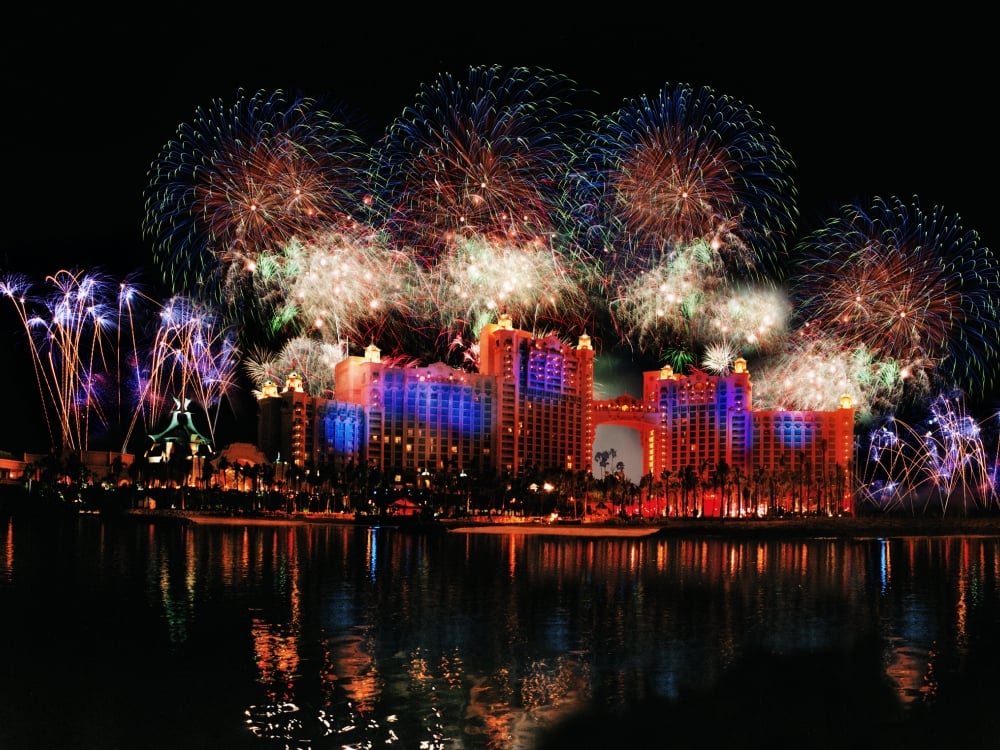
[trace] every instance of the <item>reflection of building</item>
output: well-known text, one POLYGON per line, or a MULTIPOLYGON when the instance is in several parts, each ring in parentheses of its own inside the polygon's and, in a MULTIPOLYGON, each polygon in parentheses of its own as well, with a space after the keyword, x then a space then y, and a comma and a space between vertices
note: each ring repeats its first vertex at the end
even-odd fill
POLYGON ((510 318, 502 315, 497 323, 485 326, 480 337, 480 372, 467 373, 439 363, 424 367, 401 367, 382 363, 378 348, 370 345, 363 356, 347 358, 336 365, 334 400, 307 395, 299 375, 290 376, 282 392, 273 383, 263 388, 259 401, 258 445, 271 462, 280 454, 298 464, 365 465, 411 477, 423 471, 469 470, 482 474, 521 475, 532 470, 591 471, 595 431, 599 424, 619 424, 638 430, 643 448, 643 473, 659 480, 666 471, 679 477, 684 471, 714 469, 721 464, 746 477, 761 469, 811 475, 810 481, 844 478, 845 493, 850 486, 854 414, 850 398, 844 395, 837 410, 822 412, 752 411, 750 374, 743 359, 736 359, 731 374, 718 376, 695 370, 689 375, 677 375, 668 367, 644 374, 643 400, 624 396, 604 401, 594 400, 594 353, 588 336, 581 336, 575 348, 552 336, 541 338, 513 328, 510 318))

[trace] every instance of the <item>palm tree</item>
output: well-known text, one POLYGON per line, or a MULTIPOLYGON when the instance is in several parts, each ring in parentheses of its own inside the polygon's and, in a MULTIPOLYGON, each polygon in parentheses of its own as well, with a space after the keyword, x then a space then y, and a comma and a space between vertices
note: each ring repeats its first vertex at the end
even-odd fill
MULTIPOLYGON (((753 471, 750 482, 751 490, 751 505, 756 516, 756 514, 761 505, 761 494, 764 490, 766 486, 767 472, 763 466, 756 466, 753 471)), ((769 501, 767 502, 765 515, 772 515, 773 509, 769 501)))
POLYGON ((674 477, 674 473, 668 469, 661 470, 660 476, 664 493, 664 499, 665 505, 664 510, 664 514, 668 514, 671 506, 670 499, 670 494, 672 487, 672 480, 674 477))
POLYGON ((741 518, 744 516, 745 508, 745 499, 744 494, 746 477, 742 467, 738 465, 733 468, 732 472, 733 482, 735 489, 737 508, 737 516, 741 518))
POLYGON ((687 516, 691 506, 689 501, 691 496, 697 490, 698 478, 697 473, 693 464, 684 464, 682 471, 682 479, 681 483, 682 497, 682 515, 687 516))
POLYGON ((698 466, 698 485, 701 491, 696 494, 696 517, 703 517, 705 505, 704 500, 706 491, 713 486, 713 482, 714 468, 708 459, 703 459, 698 466))
POLYGON ((620 514, 623 519, 626 515, 626 502, 631 486, 627 481, 625 477, 624 470, 625 466, 624 462, 620 461, 615 464, 616 469, 614 476, 619 487, 620 493, 620 514))
POLYGON ((614 448, 604 451, 600 451, 595 454, 595 460, 602 469, 602 478, 603 498, 606 502, 608 499, 609 485, 607 468, 611 460, 617 456, 617 452, 614 448))
POLYGON ((838 514, 842 512, 843 508, 843 499, 847 491, 849 490, 847 478, 847 472, 844 467, 840 465, 835 465, 834 488, 834 513, 838 514))
POLYGON ((723 518, 730 514, 731 508, 731 499, 729 490, 730 486, 730 475, 731 471, 729 465, 724 459, 720 459, 714 471, 714 483, 717 487, 716 492, 721 491, 721 515, 723 518))
POLYGON ((595 453, 595 460, 602 469, 602 478, 607 478, 607 468, 611 460, 617 457, 617 452, 614 448, 607 450, 595 453))

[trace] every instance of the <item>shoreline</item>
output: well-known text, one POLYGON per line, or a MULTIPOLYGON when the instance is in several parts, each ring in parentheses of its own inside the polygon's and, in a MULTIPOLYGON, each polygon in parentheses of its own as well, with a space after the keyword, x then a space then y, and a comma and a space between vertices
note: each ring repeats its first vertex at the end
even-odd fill
POLYGON ((336 524, 373 527, 382 526, 420 533, 482 534, 486 533, 580 537, 702 537, 746 539, 785 538, 863 538, 973 536, 1000 537, 1000 516, 933 516, 873 515, 858 517, 802 517, 767 519, 674 518, 648 522, 628 522, 616 520, 563 523, 549 523, 531 520, 503 522, 456 519, 427 520, 414 517, 357 518, 346 514, 307 514, 247 516, 229 516, 195 511, 134 509, 111 516, 153 523, 172 522, 201 526, 214 525, 245 526, 287 526, 336 524))

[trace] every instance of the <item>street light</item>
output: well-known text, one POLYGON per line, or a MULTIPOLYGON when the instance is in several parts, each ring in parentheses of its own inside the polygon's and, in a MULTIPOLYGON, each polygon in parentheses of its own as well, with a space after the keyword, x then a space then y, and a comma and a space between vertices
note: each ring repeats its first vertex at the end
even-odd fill
MULTIPOLYGON (((542 487, 547 497, 550 497, 552 492, 555 488, 554 485, 549 482, 545 482, 542 487)), ((549 511, 550 516, 550 520, 554 520, 554 518, 557 514, 557 511, 553 511, 549 511)), ((546 505, 551 506, 550 500, 546 500, 546 505)))
POLYGON ((459 477, 459 481, 462 492, 465 494, 466 504, 466 510, 465 508, 466 515, 469 515, 471 510, 471 494, 468 489, 466 481, 468 477, 467 473, 463 469, 460 472, 459 477))

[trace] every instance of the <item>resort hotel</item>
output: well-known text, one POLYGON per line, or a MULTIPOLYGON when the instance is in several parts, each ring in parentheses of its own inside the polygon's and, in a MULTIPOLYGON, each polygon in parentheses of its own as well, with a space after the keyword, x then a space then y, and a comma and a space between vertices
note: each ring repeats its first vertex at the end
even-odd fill
POLYGON ((394 475, 401 486, 414 486, 423 477, 445 473, 500 479, 547 471, 573 475, 592 471, 596 428, 614 424, 637 431, 642 448, 642 475, 663 484, 666 497, 684 504, 683 513, 694 512, 694 496, 698 495, 698 516, 770 513, 794 496, 797 512, 851 513, 854 410, 850 396, 844 393, 836 411, 754 411, 751 375, 743 358, 737 358, 729 374, 711 375, 696 369, 684 376, 665 368, 644 373, 642 399, 624 395, 608 400, 594 399, 594 351, 586 334, 572 347, 553 335, 538 338, 514 327, 510 317, 503 316, 480 332, 478 373, 469 373, 438 362, 425 367, 397 366, 382 362, 379 349, 371 344, 362 356, 351 356, 336 364, 334 393, 316 397, 306 392, 301 376, 293 372, 282 386, 268 382, 259 393, 257 448, 267 461, 283 460, 298 466, 327 466, 339 471, 359 466, 394 475))

